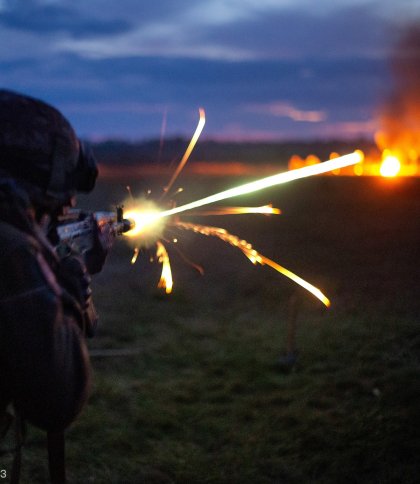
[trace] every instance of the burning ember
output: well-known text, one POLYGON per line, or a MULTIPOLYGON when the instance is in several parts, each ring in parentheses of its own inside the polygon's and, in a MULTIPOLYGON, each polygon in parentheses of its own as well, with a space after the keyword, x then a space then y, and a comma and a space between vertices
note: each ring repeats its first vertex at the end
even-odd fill
MULTIPOLYGON (((166 229, 173 230, 189 230, 202 235, 215 237, 239 249, 254 264, 267 265, 289 278, 307 290, 317 298, 326 306, 330 306, 330 301, 320 290, 297 275, 261 254, 253 248, 251 244, 237 236, 229 233, 224 228, 189 223, 180 220, 179 214, 204 216, 209 215, 272 214, 281 214, 280 210, 269 205, 258 207, 216 207, 206 210, 197 210, 198 208, 238 196, 254 192, 294 180, 319 174, 357 164, 363 159, 363 154, 359 151, 343 156, 337 156, 323 163, 316 163, 267 177, 217 193, 213 195, 176 207, 172 200, 169 204, 173 206, 167 210, 161 209, 165 199, 188 159, 205 123, 205 117, 204 110, 200 109, 200 118, 194 135, 186 151, 168 184, 163 190, 162 196, 156 201, 145 199, 135 200, 129 188, 131 199, 127 201, 125 205, 128 209, 125 213, 125 217, 135 222, 135 228, 125 234, 134 244, 134 254, 131 262, 135 263, 142 248, 156 247, 156 255, 158 262, 162 264, 162 272, 158 287, 164 289, 168 295, 172 290, 173 284, 169 257, 164 243, 172 243, 164 235, 166 229)), ((198 271, 203 272, 199 266, 192 264, 198 271)), ((173 244, 178 239, 172 239, 173 244)))

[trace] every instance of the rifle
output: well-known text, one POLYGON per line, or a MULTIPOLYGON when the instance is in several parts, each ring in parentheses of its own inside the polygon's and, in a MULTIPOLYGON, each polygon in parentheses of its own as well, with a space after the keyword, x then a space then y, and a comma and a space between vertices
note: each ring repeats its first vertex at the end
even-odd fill
POLYGON ((95 235, 99 227, 99 231, 108 224, 115 235, 120 235, 134 228, 135 224, 133 220, 124 218, 122 205, 117 207, 115 212, 106 211, 90 212, 74 209, 69 210, 67 214, 60 217, 57 232, 59 242, 56 248, 58 254, 63 254, 70 249, 79 254, 83 254, 94 247, 95 235))
MULTIPOLYGON (((118 206, 115 212, 108 212, 104 211, 94 212, 90 212, 74 209, 69 210, 69 212, 59 218, 56 229, 58 237, 58 243, 55 248, 59 257, 63 258, 70 254, 74 253, 84 256, 89 250, 94 248, 97 243, 98 230, 103 230, 106 225, 110 226, 112 232, 116 235, 120 235, 134 228, 134 220, 123 218, 123 206, 118 206)), ((84 322, 84 331, 89 338, 94 335, 98 317, 92 299, 83 314, 84 322)))

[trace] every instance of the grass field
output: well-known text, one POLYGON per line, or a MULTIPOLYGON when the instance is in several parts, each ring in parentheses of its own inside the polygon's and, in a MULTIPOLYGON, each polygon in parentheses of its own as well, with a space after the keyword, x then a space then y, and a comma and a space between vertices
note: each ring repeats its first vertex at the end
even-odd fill
MULTIPOLYGON (((208 218, 199 222, 222 226, 252 243, 256 249, 323 289, 333 302, 329 310, 269 267, 254 267, 239 251, 218 240, 183 232, 179 246, 188 257, 206 269, 202 277, 173 252, 174 292, 169 298, 157 292, 158 269, 145 261, 130 265, 131 249, 119 240, 104 271, 96 279, 93 287, 102 323, 97 337, 90 342, 91 349, 133 349, 133 355, 92 357, 95 382, 89 405, 67 434, 68 470, 70 483, 332 483, 414 483, 420 481, 419 356, 420 348, 418 262, 420 242, 420 180, 323 177, 305 180, 235 200, 238 205, 273 203, 284 211, 280 217, 251 216, 208 218), (277 365, 285 350, 290 298, 298 297, 297 364, 287 372, 277 365)), ((43 434, 30 427, 23 459, 24 484, 48 482, 43 434)), ((193 178, 185 180, 184 202, 238 184, 241 180, 193 178)), ((125 197, 125 181, 102 181, 92 199, 90 207, 106 209, 125 197)), ((141 185, 132 183, 133 192, 140 193, 141 185)))

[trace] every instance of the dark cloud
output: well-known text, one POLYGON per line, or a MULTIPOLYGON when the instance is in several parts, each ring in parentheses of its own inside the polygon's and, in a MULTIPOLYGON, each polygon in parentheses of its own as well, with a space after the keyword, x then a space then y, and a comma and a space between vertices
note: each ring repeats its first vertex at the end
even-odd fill
MULTIPOLYGON (((246 50, 257 57, 276 58, 306 58, 313 57, 317 58, 346 57, 378 57, 383 56, 393 42, 396 33, 391 21, 383 18, 379 9, 374 9, 370 4, 365 6, 338 8, 323 13, 321 6, 318 12, 308 9, 303 11, 302 6, 281 10, 260 13, 250 18, 239 20, 232 24, 213 27, 205 32, 208 41, 217 42, 228 47, 246 50)), ((204 31, 200 28, 196 35, 202 35, 204 31)))
POLYGON ((146 26, 151 23, 169 20, 176 22, 180 21, 191 6, 195 4, 194 0, 168 0, 146 1, 142 2, 138 0, 122 0, 118 1, 112 0, 79 0, 73 3, 77 4, 79 11, 84 13, 85 16, 92 16, 97 17, 100 15, 106 18, 124 18, 132 22, 134 20, 137 26, 146 26))
POLYGON ((322 136, 350 126, 355 130, 369 127, 376 108, 384 97, 390 81, 386 63, 386 54, 394 34, 392 22, 383 18, 377 4, 370 2, 364 7, 336 7, 325 10, 317 4, 317 11, 302 8, 297 1, 293 8, 268 10, 255 9, 254 14, 233 16, 224 22, 199 16, 197 3, 190 0, 162 0, 151 2, 98 0, 50 3, 33 0, 13 2, 16 8, 0 11, 0 23, 9 28, 3 30, 3 51, 19 39, 22 43, 37 39, 36 50, 15 49, 14 57, 4 55, 0 65, 2 85, 39 97, 61 108, 83 136, 100 136, 143 137, 158 136, 164 108, 168 108, 168 134, 189 135, 194 128, 199 105, 207 111, 206 136, 220 136, 235 133, 244 137, 255 135, 286 137, 322 136), (268 109, 249 110, 249 106, 286 106, 291 113, 322 112, 324 117, 316 123, 275 115, 268 109), (210 50, 229 53, 222 60, 208 60, 210 50), (93 54, 96 47, 103 57, 88 57, 87 44, 91 45, 93 54), (139 52, 128 50, 133 43, 140 47, 139 52), (170 52, 180 52, 179 57, 170 56, 170 52), (177 48, 168 53, 170 44, 177 48), (137 53, 128 57, 127 51, 137 53))
POLYGON ((111 59, 84 59, 74 55, 62 55, 43 64, 28 60, 1 63, 3 75, 19 77, 26 66, 28 82, 33 83, 36 78, 46 84, 60 80, 77 84, 77 80, 88 90, 88 82, 96 80, 109 88, 109 96, 129 99, 135 96, 139 100, 157 101, 162 99, 166 102, 174 95, 188 102, 204 97, 212 97, 224 103, 226 99, 236 102, 259 102, 267 99, 294 98, 304 99, 306 104, 322 104, 331 98, 335 104, 346 104, 348 98, 364 103, 378 91, 385 91, 387 78, 386 63, 381 60, 359 59, 345 59, 313 60, 309 59, 287 60, 269 60, 233 62, 178 58, 134 57, 111 59))
POLYGON ((13 29, 45 35, 58 32, 66 33, 72 36, 92 37, 97 36, 118 34, 130 30, 131 26, 129 21, 120 19, 101 20, 91 16, 82 16, 75 8, 60 5, 46 4, 40 4, 34 1, 20 1, 15 4, 13 8, 9 7, 0 13, 0 22, 3 26, 13 29))

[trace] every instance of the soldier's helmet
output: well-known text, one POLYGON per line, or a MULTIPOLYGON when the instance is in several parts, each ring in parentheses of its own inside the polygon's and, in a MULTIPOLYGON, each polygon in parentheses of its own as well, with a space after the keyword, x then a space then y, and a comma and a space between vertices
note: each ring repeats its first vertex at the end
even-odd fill
POLYGON ((88 192, 93 189, 98 173, 95 160, 91 152, 85 150, 67 119, 55 108, 40 100, 10 91, 0 89, 0 174, 4 176, 10 176, 40 190, 45 197, 58 201, 65 202, 77 192, 88 192))

